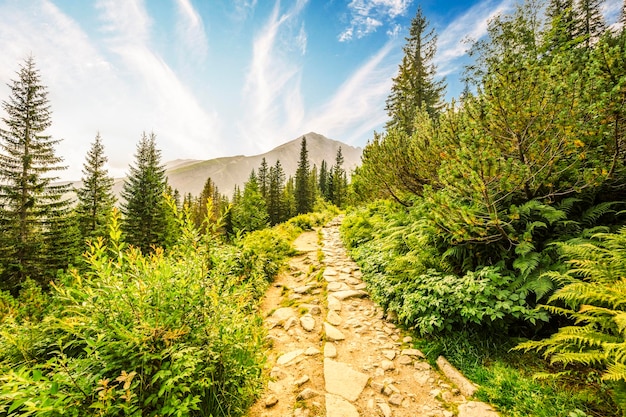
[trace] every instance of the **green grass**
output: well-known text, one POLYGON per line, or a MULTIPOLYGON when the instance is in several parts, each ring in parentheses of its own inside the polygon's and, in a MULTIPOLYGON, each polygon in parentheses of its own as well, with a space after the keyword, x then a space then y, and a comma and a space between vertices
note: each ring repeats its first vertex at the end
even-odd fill
POLYGON ((414 342, 428 357, 433 364, 439 355, 443 355, 467 377, 481 387, 475 396, 480 400, 492 404, 503 416, 514 417, 615 417, 621 416, 610 395, 610 388, 601 382, 594 372, 573 370, 561 378, 535 378, 539 374, 555 374, 562 369, 551 368, 549 364, 533 354, 509 351, 518 343, 514 340, 508 339, 495 340, 465 332, 460 332, 453 335, 440 336, 435 339, 418 339, 414 342))

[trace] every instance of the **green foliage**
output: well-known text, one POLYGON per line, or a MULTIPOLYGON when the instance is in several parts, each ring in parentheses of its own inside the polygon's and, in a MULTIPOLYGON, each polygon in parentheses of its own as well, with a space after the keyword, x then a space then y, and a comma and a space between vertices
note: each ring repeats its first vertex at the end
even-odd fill
POLYGON ((243 194, 237 204, 233 207, 232 214, 232 218, 233 230, 237 233, 250 232, 262 229, 268 226, 269 222, 269 217, 267 211, 266 203, 259 189, 257 178, 253 171, 250 176, 249 180, 245 184, 243 194))
POLYGON ((294 192, 295 196, 296 214, 303 214, 312 211, 313 201, 313 188, 311 187, 310 176, 310 165, 308 157, 308 151, 306 147, 306 137, 302 136, 300 158, 299 160, 295 178, 295 188, 294 192))
POLYGON ((570 318, 573 323, 562 327, 557 332, 547 339, 522 343, 516 348, 539 351, 553 363, 559 363, 566 366, 574 364, 600 368, 603 372, 602 379, 615 382, 614 388, 616 400, 625 416, 626 409, 626 334, 626 228, 622 228, 619 233, 609 234, 597 234, 592 241, 577 240, 571 243, 560 243, 559 247, 571 267, 569 271, 562 273, 552 273, 550 277, 564 285, 549 298, 550 305, 542 306, 547 311, 570 318))
POLYGON ((115 202, 115 198, 112 190, 114 181, 112 177, 109 177, 105 165, 108 160, 104 153, 104 147, 101 140, 100 134, 98 133, 87 155, 83 168, 82 186, 76 190, 78 201, 76 209, 79 229, 84 239, 89 238, 93 238, 106 235, 106 227, 110 213, 115 202))
POLYGON ((161 163, 161 153, 156 147, 156 136, 153 132, 148 136, 144 132, 137 146, 135 166, 130 166, 130 173, 124 183, 122 194, 122 212, 124 216, 122 226, 125 236, 125 240, 130 244, 139 248, 142 252, 147 253, 158 247, 163 247, 171 240, 168 231, 168 206, 165 200, 166 184, 165 170, 161 163))
POLYGON ((61 164, 63 159, 55 155, 55 147, 59 142, 44 133, 51 124, 51 112, 47 95, 47 88, 43 85, 33 57, 28 57, 18 72, 18 78, 10 84, 11 93, 7 101, 3 101, 2 106, 7 116, 1 119, 5 127, 0 129, 0 215, 0 288, 16 292, 25 279, 32 278, 43 284, 55 276, 57 268, 65 268, 71 260, 77 245, 76 236, 72 232, 72 220, 70 214, 71 201, 64 197, 70 190, 69 185, 54 184, 58 179, 53 172, 65 169, 61 164))
POLYGON ((179 213, 172 204, 181 232, 180 239, 168 253, 158 248, 148 255, 122 242, 118 213, 112 217, 108 242, 97 238, 85 255, 87 268, 84 272, 72 271, 53 287, 49 302, 35 286, 26 286, 16 301, 4 292, 0 297, 0 412, 9 415, 99 415, 103 416, 132 415, 224 416, 243 415, 259 391, 261 370, 263 365, 263 330, 260 317, 256 313, 257 302, 271 278, 267 273, 276 273, 284 255, 292 251, 283 231, 274 236, 249 234, 240 248, 220 244, 214 237, 214 226, 204 236, 197 233, 189 212, 179 213))
POLYGON ((433 363, 439 355, 443 355, 469 379, 480 386, 475 396, 480 400, 494 405, 501 415, 521 417, 590 416, 619 417, 619 414, 611 398, 609 388, 594 374, 583 375, 579 372, 572 372, 559 379, 534 377, 539 373, 549 376, 553 371, 548 364, 534 355, 509 350, 516 345, 516 341, 497 334, 478 333, 461 330, 455 333, 417 341, 418 346, 433 363))

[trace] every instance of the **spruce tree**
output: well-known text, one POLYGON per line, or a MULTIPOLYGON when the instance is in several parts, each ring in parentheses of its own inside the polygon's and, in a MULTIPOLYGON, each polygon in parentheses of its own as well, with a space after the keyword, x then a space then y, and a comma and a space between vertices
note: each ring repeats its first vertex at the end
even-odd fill
POLYGON ((601 7, 605 0, 578 0, 575 7, 576 19, 576 32, 578 36, 585 36, 585 43, 588 48, 599 39, 606 29, 606 24, 602 12, 601 7))
POLYGON ((393 80, 392 90, 386 102, 386 109, 390 118, 387 124, 387 129, 394 128, 402 129, 408 134, 413 133, 413 121, 418 109, 424 108, 433 119, 438 114, 442 106, 442 100, 445 88, 444 82, 435 80, 436 68, 433 62, 436 52, 437 37, 433 29, 429 28, 429 23, 419 6, 416 16, 412 20, 405 46, 403 47, 404 55, 397 75, 393 80))
POLYGON ((296 214, 301 214, 311 212, 313 204, 311 188, 310 187, 310 166, 308 156, 308 151, 306 147, 306 139, 303 135, 301 143, 300 157, 297 170, 296 169, 295 186, 295 190, 294 190, 296 205, 296 214))
POLYGON ((262 196, 267 202, 269 185, 269 170, 268 165, 264 157, 260 166, 258 170, 258 182, 259 190, 262 196))
POLYGON ((552 50, 556 48, 565 47, 569 47, 572 41, 574 41, 576 36, 576 23, 573 5, 573 0, 551 0, 547 6, 546 15, 550 26, 547 39, 548 49, 552 50))
POLYGON ((250 175, 249 179, 244 185, 243 195, 237 205, 233 207, 232 214, 232 224, 235 232, 249 232, 267 227, 269 218, 266 206, 265 201, 260 192, 257 178, 253 170, 250 175))
POLYGON ((343 167, 344 160, 341 147, 339 147, 337 152, 335 165, 332 167, 330 175, 329 187, 330 201, 338 207, 342 207, 345 203, 345 199, 347 194, 347 178, 346 173, 343 167))
POLYGON ((268 202, 267 206, 270 222, 273 225, 277 224, 284 220, 283 205, 283 193, 285 186, 285 174, 279 159, 277 160, 274 166, 270 167, 268 178, 268 202))
POLYGON ((123 215, 122 230, 125 234, 126 242, 139 248, 145 253, 151 251, 152 247, 163 247, 167 240, 167 209, 164 196, 166 185, 165 169, 161 164, 161 153, 156 147, 156 137, 153 132, 148 136, 144 132, 137 146, 135 165, 130 167, 130 172, 124 183, 121 195, 123 199, 122 210, 123 215))
POLYGON ((78 249, 70 207, 72 202, 64 197, 70 190, 70 186, 54 184, 59 178, 53 172, 65 169, 61 164, 63 159, 55 155, 55 145, 61 142, 44 133, 51 124, 51 115, 47 87, 43 85, 33 57, 28 57, 17 73, 18 78, 9 85, 11 92, 8 100, 1 103, 6 115, 2 120, 4 127, 0 128, 0 206, 1 214, 0 233, 3 242, 0 254, 2 277, 1 287, 16 290, 24 279, 29 277, 45 284, 56 273, 56 269, 66 267, 78 249))
POLYGON ((114 182, 113 178, 109 177, 106 165, 108 160, 104 153, 104 147, 99 133, 98 132, 86 157, 86 161, 83 166, 83 171, 82 186, 76 190, 78 201, 76 209, 78 220, 78 226, 83 238, 90 238, 106 235, 106 229, 108 218, 116 200, 112 190, 114 182))
POLYGON ((319 183, 319 191, 322 197, 328 201, 330 201, 329 189, 328 185, 329 177, 328 163, 324 160, 322 160, 320 167, 318 183, 319 183))

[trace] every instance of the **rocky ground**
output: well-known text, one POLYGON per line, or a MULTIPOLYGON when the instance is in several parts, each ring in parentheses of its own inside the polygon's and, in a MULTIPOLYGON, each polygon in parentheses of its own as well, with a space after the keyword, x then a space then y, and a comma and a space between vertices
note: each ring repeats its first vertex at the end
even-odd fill
POLYGON ((339 218, 318 232, 306 232, 296 240, 295 245, 300 255, 292 258, 288 270, 279 276, 264 298, 262 308, 272 348, 268 351, 268 365, 269 381, 265 393, 249 412, 251 417, 310 417, 317 416, 340 417, 377 416, 390 417, 416 416, 445 417, 491 417, 499 415, 487 405, 470 399, 474 387, 441 358, 438 363, 448 376, 430 366, 421 352, 412 346, 412 339, 385 318, 382 310, 368 298, 367 289, 357 265, 348 257, 339 237, 339 218))

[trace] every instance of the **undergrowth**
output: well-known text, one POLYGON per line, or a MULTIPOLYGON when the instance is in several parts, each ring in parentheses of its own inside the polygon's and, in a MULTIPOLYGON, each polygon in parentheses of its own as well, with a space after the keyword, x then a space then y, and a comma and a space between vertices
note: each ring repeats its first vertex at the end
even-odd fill
POLYGON ((35 285, 25 285, 18 299, 0 292, 0 415, 5 416, 125 416, 235 416, 244 414, 261 390, 264 359, 264 330, 257 312, 258 300, 292 251, 291 242, 302 230, 328 221, 336 213, 329 211, 322 215, 303 216, 274 228, 247 234, 234 245, 225 245, 209 228, 205 236, 198 233, 187 213, 176 213, 182 230, 179 242, 168 252, 158 249, 148 256, 123 243, 117 214, 111 219, 109 239, 94 241, 85 255, 87 269, 67 273, 54 283, 50 293, 44 293, 35 285))

